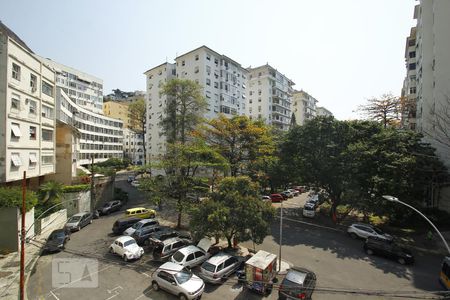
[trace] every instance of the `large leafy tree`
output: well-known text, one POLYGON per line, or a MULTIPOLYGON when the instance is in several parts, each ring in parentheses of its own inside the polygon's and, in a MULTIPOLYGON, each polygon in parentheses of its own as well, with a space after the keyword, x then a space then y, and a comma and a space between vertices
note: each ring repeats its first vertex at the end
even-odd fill
POLYGON ((225 237, 228 243, 228 247, 232 247, 232 239, 237 238, 241 241, 251 240, 258 244, 262 242, 269 232, 269 226, 274 214, 274 210, 270 204, 263 202, 259 199, 258 192, 259 188, 257 183, 251 181, 250 177, 242 176, 237 177, 227 177, 222 180, 215 191, 211 193, 210 198, 203 201, 201 205, 196 206, 192 211, 191 220, 190 224, 193 231, 200 236, 206 235, 216 237, 225 237))
MULTIPOLYGON (((0 208, 5 207, 13 207, 22 208, 22 187, 0 187, 0 208)), ((29 210, 37 204, 38 200, 36 193, 30 190, 27 190, 25 200, 26 209, 29 210)))
POLYGON ((203 139, 226 159, 232 176, 245 175, 256 175, 263 165, 274 158, 273 154, 275 149, 273 140, 270 132, 270 128, 265 125, 263 121, 259 120, 254 121, 245 116, 235 116, 231 118, 227 118, 222 113, 218 117, 209 121, 198 129, 195 134, 203 139))
POLYGON ((144 159, 145 161, 146 157, 146 145, 145 136, 144 131, 145 133, 146 113, 146 107, 144 98, 140 98, 135 101, 129 104, 128 108, 129 116, 130 120, 131 118, 131 127, 139 133, 143 134, 143 146, 144 154, 143 152, 144 159))

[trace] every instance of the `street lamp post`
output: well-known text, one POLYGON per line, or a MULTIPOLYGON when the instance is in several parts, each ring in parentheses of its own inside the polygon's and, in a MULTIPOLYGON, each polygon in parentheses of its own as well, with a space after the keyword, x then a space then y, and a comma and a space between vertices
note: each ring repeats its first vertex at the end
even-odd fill
POLYGON ((279 243, 279 266, 278 268, 280 272, 281 270, 281 263, 282 245, 282 235, 283 217, 283 200, 281 200, 280 203, 281 203, 280 210, 280 227, 279 231, 280 236, 279 243))
POLYGON ((402 201, 401 202, 398 198, 388 195, 383 195, 382 197, 387 200, 392 202, 396 202, 408 207, 416 212, 420 215, 425 219, 427 220, 427 221, 433 228, 437 233, 443 242, 446 248, 450 255, 450 248, 448 244, 440 232, 434 224, 423 214, 418 210, 412 206, 402 201))

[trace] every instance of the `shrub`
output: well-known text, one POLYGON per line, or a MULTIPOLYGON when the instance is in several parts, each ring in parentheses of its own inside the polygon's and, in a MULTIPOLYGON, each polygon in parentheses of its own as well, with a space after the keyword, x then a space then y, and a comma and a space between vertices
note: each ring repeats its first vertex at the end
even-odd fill
MULTIPOLYGON (((0 207, 15 207, 22 208, 22 187, 0 187, 0 207)), ((37 204, 38 200, 36 193, 30 190, 26 190, 26 197, 25 201, 27 210, 31 209, 37 204)))
POLYGON ((63 192, 66 193, 71 193, 83 191, 86 191, 90 189, 90 185, 88 184, 78 184, 80 185, 64 186, 63 188, 63 192))

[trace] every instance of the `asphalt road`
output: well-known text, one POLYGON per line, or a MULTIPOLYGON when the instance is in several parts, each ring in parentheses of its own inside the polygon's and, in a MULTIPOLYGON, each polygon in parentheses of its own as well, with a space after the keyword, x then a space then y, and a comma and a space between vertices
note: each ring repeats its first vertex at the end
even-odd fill
MULTIPOLYGON (((282 251, 282 259, 295 265, 302 266, 314 271, 318 275, 317 289, 312 299, 397 299, 380 295, 370 296, 364 293, 370 291, 380 291, 407 292, 411 299, 416 296, 420 299, 425 299, 424 291, 442 290, 437 282, 437 278, 441 257, 415 252, 417 263, 413 266, 403 266, 380 257, 368 257, 362 250, 362 241, 352 240, 343 233, 324 228, 307 225, 285 219, 283 228, 282 251), (409 293, 414 291, 418 294, 409 293)), ((139 260, 125 264, 121 259, 108 253, 108 247, 116 237, 110 235, 113 222, 124 213, 119 212, 96 220, 80 231, 73 234, 64 251, 56 254, 42 256, 38 261, 35 271, 30 278, 27 288, 28 299, 115 299, 175 299, 177 298, 161 291, 157 292, 151 290, 150 276, 158 265, 150 260, 150 256, 146 254, 139 260), (58 258, 85 258, 94 259, 99 263, 97 272, 82 273, 71 281, 93 283, 98 274, 98 286, 91 288, 74 288, 72 283, 62 287, 52 286, 52 260, 58 258)), ((224 284, 220 286, 207 285, 202 299, 261 299, 261 297, 243 290, 233 276, 224 284)), ((275 222, 272 226, 272 235, 267 237, 261 245, 256 246, 256 250, 261 249, 277 254, 279 250, 279 224, 275 222)), ((129 206, 144 202, 143 195, 126 183, 126 174, 117 176, 117 185, 129 190, 130 201, 129 206)), ((289 210, 301 206, 305 199, 305 194, 284 203, 286 215, 289 215, 289 210)), ((263 299, 278 299, 276 291, 263 299)), ((246 243, 247 247, 253 248, 252 243, 246 243)))

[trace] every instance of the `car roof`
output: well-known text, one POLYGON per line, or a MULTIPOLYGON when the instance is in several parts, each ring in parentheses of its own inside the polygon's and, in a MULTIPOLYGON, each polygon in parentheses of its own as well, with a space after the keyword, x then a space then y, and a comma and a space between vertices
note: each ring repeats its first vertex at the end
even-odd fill
POLYGON ((80 213, 75 214, 71 217, 78 216, 82 216, 90 213, 86 212, 82 212, 80 213))
POLYGON ((187 255, 194 252, 199 251, 205 252, 203 250, 196 246, 192 245, 188 245, 188 246, 182 248, 177 251, 179 251, 185 255, 187 255))
POLYGON ((308 273, 312 273, 312 272, 306 269, 298 267, 292 267, 294 268, 289 269, 287 274, 285 278, 292 282, 297 283, 302 285, 303 284, 308 273))
POLYGON ((131 211, 140 209, 141 210, 146 209, 148 208, 140 207, 134 207, 136 208, 132 208, 125 210, 127 211, 131 211))
POLYGON ((178 272, 182 270, 184 267, 178 264, 171 262, 166 262, 157 269, 159 270, 163 270, 169 273, 173 274, 178 272))
POLYGON ((231 257, 232 257, 232 255, 222 252, 220 252, 218 253, 207 260, 208 263, 215 265, 221 264, 222 262, 231 257))
POLYGON ((355 226, 356 225, 368 227, 372 228, 375 226, 369 225, 371 224, 361 223, 354 223, 350 226, 355 226))
POLYGON ((117 241, 123 243, 130 240, 134 240, 135 239, 129 236, 122 236, 118 238, 114 241, 117 241))
POLYGON ((141 218, 135 217, 128 217, 130 218, 125 218, 117 219, 116 222, 128 222, 136 220, 137 222, 142 220, 141 218))
POLYGON ((304 206, 314 207, 316 205, 312 202, 306 202, 304 206))
POLYGON ((183 241, 177 237, 173 237, 173 238, 166 239, 160 242, 163 243, 165 245, 170 244, 177 241, 183 241))
POLYGON ((51 232, 51 234, 53 234, 57 233, 62 232, 66 233, 66 229, 57 229, 51 232))
POLYGON ((141 220, 137 223, 141 223, 143 224, 151 222, 157 222, 157 220, 155 219, 143 219, 141 220))

